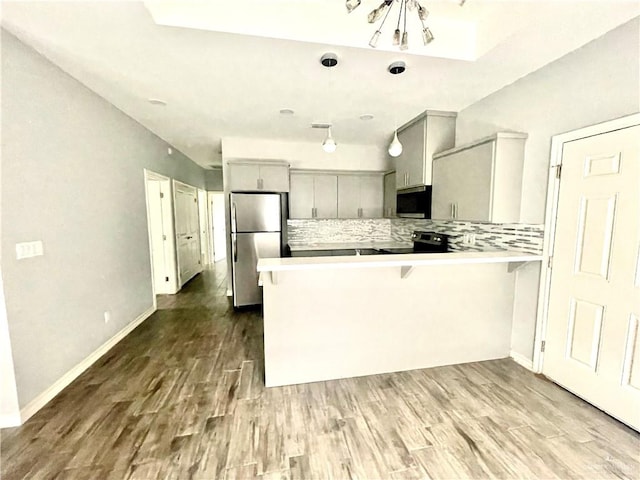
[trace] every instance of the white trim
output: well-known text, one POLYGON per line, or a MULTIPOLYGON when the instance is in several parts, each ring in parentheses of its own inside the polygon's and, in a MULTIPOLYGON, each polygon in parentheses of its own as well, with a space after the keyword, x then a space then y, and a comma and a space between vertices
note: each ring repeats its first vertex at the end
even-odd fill
POLYGON ((568 142, 630 127, 640 124, 640 113, 635 113, 630 115, 597 124, 572 131, 553 136, 551 140, 550 166, 548 180, 543 249, 543 266, 540 280, 533 360, 533 372, 542 373, 544 357, 541 346, 546 337, 546 330, 548 318, 548 307, 551 283, 551 273, 549 267, 549 257, 553 256, 553 247, 555 239, 555 227, 558 205, 560 180, 556 178, 555 167, 562 164, 563 145, 568 142))
POLYGON ((154 307, 156 304, 156 295, 161 294, 174 294, 178 292, 177 279, 175 233, 174 235, 173 193, 172 180, 173 179, 144 168, 145 184, 145 198, 147 225, 149 245, 150 260, 152 276, 151 280, 154 302, 154 307), (149 186, 149 181, 162 182, 169 190, 166 199, 170 202, 169 206, 171 210, 170 221, 165 222, 165 218, 163 218, 163 226, 167 239, 165 246, 165 255, 167 262, 165 265, 166 269, 173 272, 169 277, 169 282, 165 289, 158 291, 155 284, 155 277, 153 251, 153 244, 151 228, 149 186))
MULTIPOLYGON (((473 148, 486 143, 495 142, 499 139, 520 139, 524 140, 528 138, 528 134, 519 132, 498 132, 490 136, 484 137, 474 141, 439 152, 433 155, 433 160, 443 158, 462 151, 473 148)), ((494 147, 494 155, 495 153, 495 145, 494 147)))
POLYGON ((145 175, 145 179, 149 180, 158 181, 167 181, 171 180, 171 178, 145 168, 144 171, 145 175))
POLYGON ((533 361, 521 354, 512 350, 510 352, 510 357, 518 364, 527 369, 531 371, 533 371, 533 361))
POLYGON ((133 330, 156 311, 155 306, 152 306, 108 340, 83 360, 66 373, 52 385, 32 400, 24 407, 20 411, 20 415, 22 423, 26 421, 42 408, 73 381, 133 330))

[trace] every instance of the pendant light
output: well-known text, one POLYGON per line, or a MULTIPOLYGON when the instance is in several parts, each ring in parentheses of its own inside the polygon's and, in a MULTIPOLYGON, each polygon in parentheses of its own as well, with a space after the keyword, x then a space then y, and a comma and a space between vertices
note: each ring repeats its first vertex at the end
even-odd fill
POLYGON ((393 139, 388 148, 388 152, 390 156, 394 157, 398 157, 402 152, 403 151, 403 147, 398 138, 397 131, 397 129, 394 133, 394 135, 393 139))
MULTIPOLYGON (((336 151, 337 145, 332 136, 331 131, 331 123, 322 124, 316 123, 312 124, 312 128, 327 128, 327 135, 322 144, 323 150, 327 153, 332 153, 336 151)), ((321 56, 320 62, 323 66, 329 69, 334 68, 338 63, 338 58, 335 53, 327 52, 321 56)), ((358 0, 357 4, 351 3, 356 6, 361 2, 358 0)), ((329 81, 329 85, 331 85, 332 81, 329 81)))
POLYGON ((331 153, 335 152, 337 148, 337 144, 336 143, 332 137, 331 132, 331 127, 327 127, 327 136, 323 142, 322 141, 322 146, 323 150, 327 153, 331 153))
MULTIPOLYGON (((396 127, 393 139, 389 145, 388 150, 389 155, 393 157, 398 157, 403 152, 403 147, 398 138, 397 131, 397 122, 396 127)), ((397 61, 390 64, 387 69, 390 74, 394 75, 398 75, 403 73, 406 69, 406 64, 402 61, 397 61)))
MULTIPOLYGON (((409 41, 407 25, 407 18, 408 10, 416 13, 417 18, 421 25, 422 29, 422 39, 425 47, 435 40, 433 32, 425 23, 430 12, 417 0, 382 0, 382 2, 368 14, 367 19, 368 23, 373 24, 379 24, 369 42, 370 47, 376 48, 383 31, 385 23, 395 4, 399 4, 397 22, 396 27, 391 38, 392 45, 399 48, 403 52, 409 48, 409 41)), ((354 10, 361 4, 362 0, 345 0, 345 4, 348 14, 354 10)), ((457 0, 459 5, 463 6, 466 0, 457 0)))

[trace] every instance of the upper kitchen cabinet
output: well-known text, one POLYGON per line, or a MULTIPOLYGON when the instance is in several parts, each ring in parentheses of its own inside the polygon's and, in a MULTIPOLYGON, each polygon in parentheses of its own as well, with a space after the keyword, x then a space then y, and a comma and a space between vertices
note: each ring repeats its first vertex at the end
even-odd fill
POLYGON ((338 218, 381 218, 383 215, 383 179, 382 174, 375 174, 355 173, 353 174, 342 174, 338 175, 338 218))
POLYGON ((511 223, 519 221, 520 211, 525 142, 528 135, 522 133, 502 132, 475 142, 439 153, 433 158, 433 179, 432 218, 469 221, 483 221, 495 223, 511 223))
POLYGON ((396 172, 389 172, 384 175, 384 190, 383 213, 384 218, 395 218, 396 216, 397 199, 396 182, 396 172))
POLYGON ((266 161, 234 161, 228 163, 229 173, 228 177, 229 183, 229 191, 237 192, 246 191, 285 192, 289 192, 290 188, 289 183, 289 166, 286 162, 266 161))
POLYGON ((302 172, 291 172, 291 190, 289 196, 289 214, 291 219, 322 218, 337 218, 337 175, 333 174, 302 172))
POLYGON ((403 147, 403 153, 395 159, 396 169, 396 189, 401 189, 424 185, 431 185, 432 159, 434 153, 451 148, 455 145, 455 128, 456 114, 451 112, 427 111, 405 125, 398 130, 398 137, 403 147))

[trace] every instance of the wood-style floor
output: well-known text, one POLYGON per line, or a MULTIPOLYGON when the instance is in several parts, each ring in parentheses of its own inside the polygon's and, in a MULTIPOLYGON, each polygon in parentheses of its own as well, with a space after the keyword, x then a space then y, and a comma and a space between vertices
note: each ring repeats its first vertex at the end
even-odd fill
POLYGON ((640 478, 640 435, 581 400, 507 359, 503 360, 286 387, 265 389, 262 380, 262 327, 259 312, 234 313, 225 294, 225 266, 198 275, 179 295, 160 299, 160 309, 23 426, 2 431, 1 479, 355 479, 485 478, 640 478))

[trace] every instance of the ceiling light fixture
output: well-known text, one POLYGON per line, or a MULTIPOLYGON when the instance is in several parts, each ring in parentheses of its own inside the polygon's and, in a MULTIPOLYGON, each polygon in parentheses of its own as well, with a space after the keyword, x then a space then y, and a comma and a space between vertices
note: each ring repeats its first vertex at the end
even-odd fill
POLYGON ((323 142, 322 141, 322 146, 323 150, 327 153, 331 153, 335 152, 337 148, 337 144, 336 143, 332 137, 331 132, 331 127, 330 125, 327 129, 327 136, 323 142))
POLYGON ((393 139, 388 148, 388 152, 390 156, 394 157, 398 157, 402 153, 403 149, 403 147, 398 138, 397 131, 398 130, 395 130, 393 139))
MULTIPOLYGON (((394 132, 394 136, 388 148, 388 152, 390 156, 394 157, 398 157, 403 152, 403 147, 398 138, 397 131, 397 122, 396 127, 394 132)), ((401 74, 406 70, 406 66, 405 62, 401 61, 397 61, 392 63, 388 66, 388 72, 393 75, 397 75, 401 74)))
POLYGON ((337 149, 337 145, 332 136, 331 131, 332 124, 328 123, 312 123, 310 128, 319 129, 327 129, 327 137, 323 140, 322 145, 323 150, 328 153, 333 153, 337 149))
POLYGON ((161 99, 155 98, 149 98, 148 101, 151 104, 155 105, 166 106, 167 104, 167 102, 161 99))
POLYGON ((324 53, 321 58, 320 61, 322 65, 328 68, 335 67, 338 63, 338 58, 336 54, 334 53, 324 53))
POLYGON ((390 74, 397 75, 402 73, 406 70, 406 66, 405 62, 401 61, 397 61, 392 63, 388 66, 388 70, 390 74))
MULTIPOLYGON (((428 10, 421 5, 417 0, 383 0, 381 4, 369 13, 368 18, 368 23, 375 24, 382 18, 381 22, 370 39, 369 44, 372 48, 376 48, 385 23, 392 9, 394 3, 399 4, 399 8, 397 20, 397 24, 392 37, 392 45, 396 46, 401 50, 407 50, 409 46, 409 37, 407 27, 407 20, 408 12, 415 12, 420 22, 422 33, 422 39, 425 46, 431 43, 435 38, 432 32, 425 22, 429 14, 428 10)), ((346 10, 350 13, 361 4, 361 0, 345 0, 346 10)), ((466 0, 459 0, 460 7, 464 4, 466 0)))
POLYGON ((290 116, 294 114, 295 113, 293 109, 288 108, 284 108, 280 110, 279 113, 286 116, 290 116))
POLYGON ((373 119, 374 117, 374 115, 372 114, 368 114, 369 113, 365 114, 361 114, 359 118, 364 121, 368 121, 373 119))

